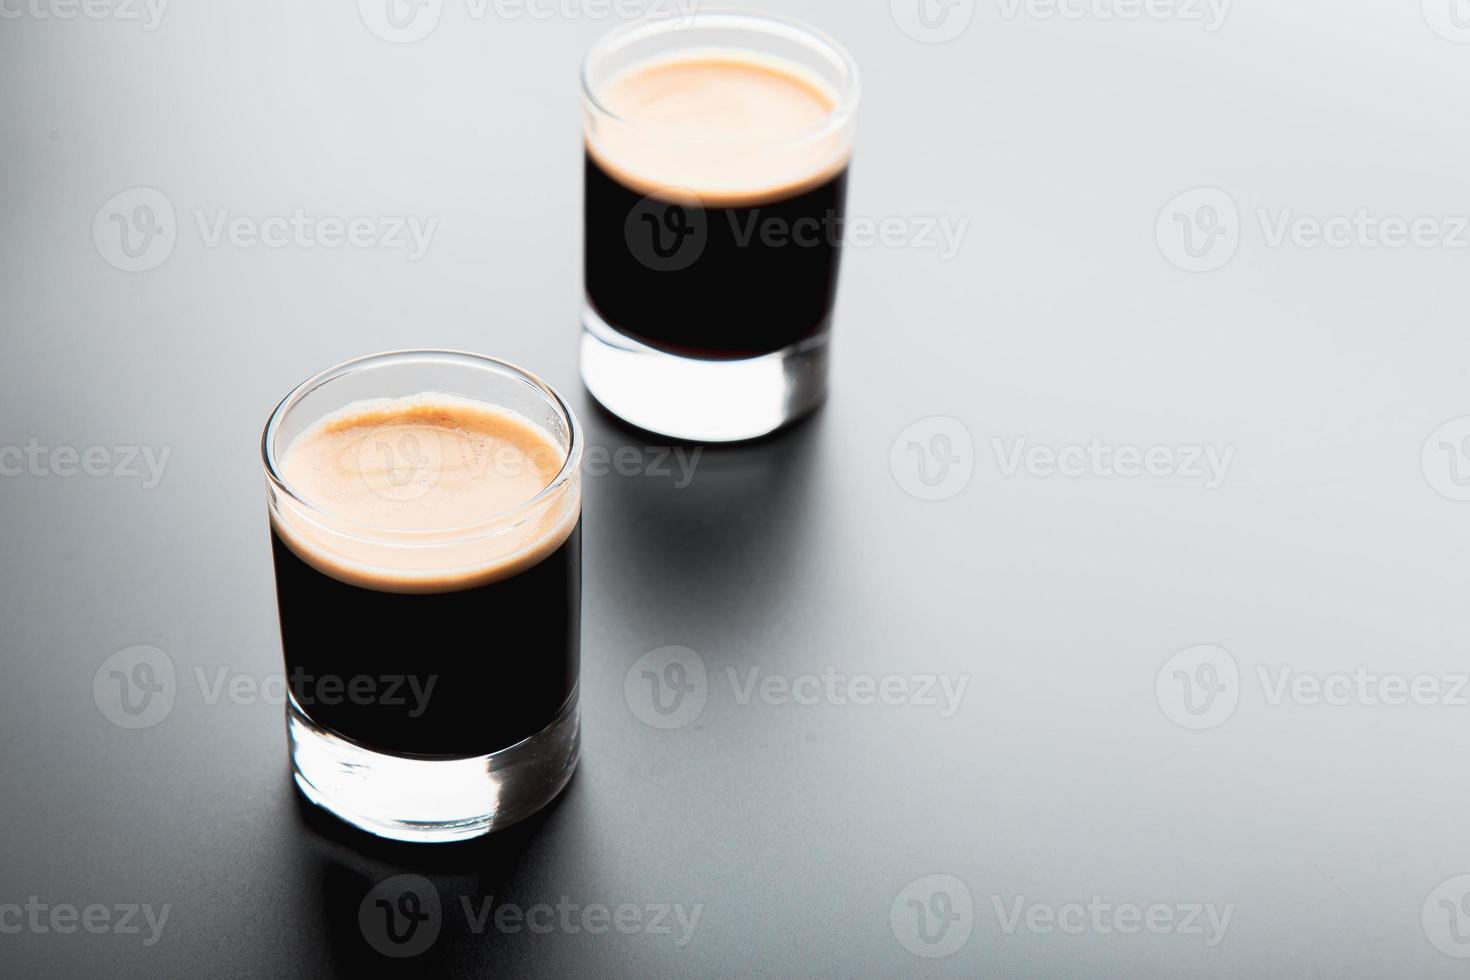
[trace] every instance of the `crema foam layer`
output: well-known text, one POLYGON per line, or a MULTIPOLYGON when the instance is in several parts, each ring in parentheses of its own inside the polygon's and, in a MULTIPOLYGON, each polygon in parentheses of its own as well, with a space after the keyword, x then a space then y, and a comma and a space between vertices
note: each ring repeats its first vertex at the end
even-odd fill
POLYGON ((638 192, 676 199, 689 194, 711 207, 751 206, 792 196, 830 180, 849 162, 851 134, 833 123, 841 98, 820 76, 790 61, 740 50, 706 49, 638 63, 610 78, 597 93, 597 101, 616 119, 590 115, 586 134, 587 150, 607 173, 638 192))
POLYGON ((541 561, 564 542, 576 524, 580 510, 580 485, 574 480, 559 494, 525 507, 557 478, 567 455, 553 436, 529 419, 505 409, 455 395, 427 392, 409 397, 355 402, 321 419, 294 438, 281 457, 279 471, 290 491, 308 507, 282 496, 272 514, 273 527, 291 550, 321 572, 346 582, 383 591, 412 592, 454 591, 504 579, 541 561))

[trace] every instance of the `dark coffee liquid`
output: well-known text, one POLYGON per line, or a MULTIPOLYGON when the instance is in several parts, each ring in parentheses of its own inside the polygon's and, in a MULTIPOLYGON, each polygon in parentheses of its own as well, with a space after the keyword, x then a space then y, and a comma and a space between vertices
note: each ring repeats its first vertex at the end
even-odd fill
POLYGON ((274 562, 287 683, 293 696, 315 723, 372 751, 431 757, 465 757, 487 754, 514 744, 546 728, 574 690, 578 679, 580 642, 581 536, 579 522, 564 542, 541 561, 503 580, 459 591, 419 594, 379 591, 341 582, 300 559, 273 529, 274 562))
POLYGON ((650 346, 681 355, 711 359, 745 358, 775 352, 826 331, 832 311, 840 257, 840 224, 846 200, 847 167, 819 186, 792 195, 746 206, 702 208, 648 197, 616 180, 589 153, 585 165, 585 277, 588 299, 597 314, 613 328, 650 346))

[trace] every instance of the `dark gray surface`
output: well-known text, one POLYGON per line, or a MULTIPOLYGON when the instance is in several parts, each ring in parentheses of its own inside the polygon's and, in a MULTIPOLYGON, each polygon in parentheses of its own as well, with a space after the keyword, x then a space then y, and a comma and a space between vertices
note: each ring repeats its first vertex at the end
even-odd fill
POLYGON ((351 4, 176 4, 152 32, 130 21, 20 17, 0 22, 0 400, 0 446, 144 446, 171 451, 163 480, 26 474, 1 478, 0 902, 169 904, 160 942, 119 934, 0 933, 0 972, 8 976, 326 975, 379 964, 356 919, 370 887, 402 872, 427 875, 445 903, 440 936, 409 968, 531 975, 1460 976, 1448 913, 1470 872, 1466 705, 1272 704, 1258 673, 1464 675, 1470 518, 1430 433, 1470 411, 1464 249, 1270 246, 1257 215, 1463 215, 1470 55, 1436 3, 1234 4, 1222 29, 1171 20, 1044 19, 987 2, 952 42, 926 45, 904 35, 886 4, 782 3, 846 40, 867 73, 851 208, 867 217, 969 219, 958 254, 886 246, 849 251, 839 303, 833 399, 809 424, 760 446, 705 451, 688 486, 654 475, 587 477, 583 765, 564 798, 539 820, 482 844, 429 850, 374 844, 302 813, 288 779, 280 708, 204 699, 193 672, 268 678, 280 665, 257 436, 271 405, 303 376, 350 356, 393 347, 450 345, 525 363, 570 395, 595 446, 655 446, 595 413, 577 382, 579 141, 575 74, 580 53, 608 21, 483 17, 450 0, 434 33, 410 45, 375 38, 351 4), (287 214, 297 206, 313 214, 438 217, 429 252, 207 246, 192 213, 287 214), (1037 443, 1235 447, 1227 479, 1004 476, 991 439, 1037 443), (469 931, 458 898, 502 902, 702 906, 694 936, 469 931), (725 669, 766 673, 969 678, 960 708, 738 701, 725 669), (1056 909, 1071 901, 1234 905, 1225 937, 1003 929, 995 910, 1021 899, 1056 909), (93 702, 93 676, 109 655, 137 644, 162 648, 179 671, 172 712, 146 731, 117 728, 93 702), (156 269, 122 272, 92 242, 93 219, 115 193, 157 187, 176 210, 177 244, 156 269), (694 650, 708 670, 707 705, 691 725, 657 731, 629 707, 624 677, 647 652, 673 644, 694 650), (1175 725, 1154 682, 1173 654, 1203 644, 1225 647, 1239 668, 1234 716, 1205 731, 1175 725), (1155 220, 1176 193, 1220 187, 1239 208, 1240 249, 1221 270, 1189 274, 1155 220), (936 415, 959 419, 973 442, 973 479, 949 500, 919 501, 889 451, 906 427, 936 415), (911 881, 953 875, 974 899, 973 932, 950 957, 923 960, 900 942, 911 881))

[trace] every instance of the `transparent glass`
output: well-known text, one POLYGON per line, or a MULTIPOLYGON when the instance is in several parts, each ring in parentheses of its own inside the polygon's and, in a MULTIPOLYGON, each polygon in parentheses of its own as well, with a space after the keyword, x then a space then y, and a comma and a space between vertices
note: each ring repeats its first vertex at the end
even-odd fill
MULTIPOLYGON (((509 825, 539 810, 560 792, 575 769, 579 748, 577 693, 580 595, 581 431, 572 410, 552 388, 529 372, 500 360, 464 352, 421 349, 372 355, 338 365, 303 382, 271 413, 262 441, 288 686, 287 728, 293 776, 304 796, 356 827, 386 838, 426 842, 464 840, 509 825), (353 403, 425 394, 447 395, 508 411, 534 424, 562 454, 560 470, 537 496, 502 513, 486 513, 467 525, 407 531, 358 523, 303 497, 285 477, 281 460, 294 439, 313 424, 353 403), (434 629, 453 617, 476 617, 482 598, 526 587, 527 576, 554 560, 565 562, 564 589, 546 598, 548 609, 566 611, 544 627, 567 636, 550 703, 523 733, 498 745, 496 719, 479 715, 518 696, 512 685, 537 667, 516 659, 523 651, 494 645, 493 621, 468 636, 434 629), (473 743, 473 751, 416 746, 396 729, 396 716, 377 715, 369 737, 329 721, 296 680, 320 664, 365 663, 410 677, 425 664, 448 664, 440 702, 428 711, 432 688, 404 686, 397 699, 428 689, 421 717, 473 743), (347 652, 319 649, 318 634, 334 635, 331 617, 350 608, 358 629, 347 652), (386 637, 403 617, 414 617, 414 643, 381 647, 375 631, 386 637), (472 688, 483 684, 485 701, 472 688)), ((368 677, 361 690, 387 691, 394 673, 368 677)), ((369 486, 374 491, 401 493, 401 488, 369 486)), ((359 681, 338 677, 342 690, 359 681)))
POLYGON ((582 75, 587 173, 584 228, 586 300, 582 319, 581 372, 589 392, 612 413, 643 429, 682 439, 719 443, 760 437, 809 413, 825 398, 833 304, 859 87, 856 65, 840 44, 818 30, 791 19, 743 11, 701 9, 690 16, 657 17, 626 24, 598 40, 585 59, 582 75), (676 125, 641 122, 621 116, 608 96, 609 85, 641 65, 671 61, 731 58, 798 77, 823 94, 831 109, 807 128, 770 133, 712 135, 676 125), (690 161, 708 177, 711 163, 719 176, 704 181, 687 179, 690 161))

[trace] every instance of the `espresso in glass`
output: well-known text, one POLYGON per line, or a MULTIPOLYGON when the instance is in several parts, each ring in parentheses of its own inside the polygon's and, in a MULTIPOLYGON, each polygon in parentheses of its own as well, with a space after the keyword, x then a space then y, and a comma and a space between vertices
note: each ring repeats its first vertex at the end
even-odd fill
POLYGON ((763 435, 813 409, 825 395, 827 354, 838 277, 857 91, 856 71, 844 51, 827 37, 794 22, 751 14, 699 12, 682 28, 667 21, 639 22, 614 32, 596 45, 583 68, 586 93, 584 234, 585 304, 581 372, 590 392, 609 410, 642 428, 695 441, 731 441, 763 435))
POLYGON ((581 566, 579 443, 575 418, 554 391, 518 368, 489 358, 443 350, 371 356, 333 369, 299 387, 273 415, 265 434, 273 555, 289 701, 288 726, 295 779, 306 796, 364 830, 404 840, 459 840, 506 825, 540 808, 564 786, 576 762, 581 566))
POLYGON ((586 287, 589 304, 606 323, 652 347, 688 357, 731 360, 770 354, 824 333, 829 325, 840 259, 837 217, 845 211, 847 157, 825 141, 786 153, 777 161, 767 152, 752 160, 705 150, 717 136, 760 139, 802 132, 820 124, 835 108, 834 95, 789 67, 733 53, 675 58, 637 67, 607 84, 602 99, 614 112, 649 126, 678 127, 693 143, 640 139, 588 144, 586 156, 586 287), (680 266, 680 249, 689 251, 687 265, 680 266))

